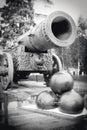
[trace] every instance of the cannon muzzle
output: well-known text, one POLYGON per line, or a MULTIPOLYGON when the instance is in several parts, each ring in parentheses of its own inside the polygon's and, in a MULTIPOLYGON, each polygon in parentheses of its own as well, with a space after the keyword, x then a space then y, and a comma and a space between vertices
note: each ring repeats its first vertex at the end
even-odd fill
POLYGON ((38 25, 29 30, 30 31, 25 34, 24 35, 21 40, 22 42, 29 51, 39 52, 37 51, 43 52, 49 49, 60 46, 61 47, 65 47, 70 45, 74 42, 76 35, 76 27, 74 22, 71 16, 70 16, 64 12, 59 11, 55 11, 57 12, 54 12, 48 16, 46 20, 45 20, 38 25))

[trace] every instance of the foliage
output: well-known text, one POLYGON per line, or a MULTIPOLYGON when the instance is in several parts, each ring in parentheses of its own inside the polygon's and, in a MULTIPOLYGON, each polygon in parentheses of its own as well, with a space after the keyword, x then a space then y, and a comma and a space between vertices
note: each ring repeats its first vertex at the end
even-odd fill
POLYGON ((87 73, 87 39, 84 39, 86 38, 82 36, 80 37, 79 38, 79 45, 80 43, 79 50, 79 60, 81 69, 86 73, 87 73))
POLYGON ((59 57, 60 58, 65 69, 68 69, 70 67, 77 67, 78 63, 78 59, 79 55, 78 54, 78 50, 79 44, 78 39, 76 39, 73 44, 67 47, 61 48, 56 48, 56 52, 55 50, 56 53, 59 57))
POLYGON ((22 34, 28 30, 29 30, 30 26, 32 25, 32 26, 34 25, 33 18, 34 13, 32 0, 6 0, 6 4, 5 6, 1 8, 2 13, 1 16, 2 16, 4 20, 3 20, 6 26, 3 29, 3 35, 2 35, 4 39, 8 40, 9 39, 13 39, 13 40, 18 37, 18 36, 22 34))
POLYGON ((80 16, 78 22, 78 31, 79 45, 79 57, 80 67, 86 74, 87 72, 87 68, 86 70, 87 66, 87 18, 84 18, 80 16))
POLYGON ((79 42, 77 37, 76 39, 72 45, 70 47, 68 56, 69 55, 70 55, 71 61, 71 66, 73 67, 77 67, 78 65, 79 51, 79 42))
POLYGON ((19 16, 19 15, 25 17, 27 16, 25 15, 27 15, 32 18, 32 4, 31 0, 6 0, 6 5, 1 9, 3 10, 2 17, 3 17, 5 21, 9 22, 15 14, 19 16))

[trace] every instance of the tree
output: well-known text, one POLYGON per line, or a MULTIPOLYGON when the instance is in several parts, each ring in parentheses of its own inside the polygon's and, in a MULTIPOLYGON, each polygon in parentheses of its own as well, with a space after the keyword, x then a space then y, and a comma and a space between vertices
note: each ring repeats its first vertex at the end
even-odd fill
POLYGON ((81 16, 80 15, 78 22, 78 31, 79 45, 79 55, 80 69, 80 73, 82 73, 82 71, 87 74, 87 18, 85 18, 81 16))
POLYGON ((61 47, 54 49, 57 51, 55 51, 57 55, 58 55, 62 62, 64 68, 67 69, 71 67, 77 68, 78 64, 79 50, 78 52, 79 44, 78 39, 77 37, 73 44, 67 47, 61 47))
POLYGON ((5 28, 3 33, 3 37, 6 39, 14 39, 18 37, 18 36, 22 34, 26 31, 29 30, 29 29, 32 24, 33 27, 34 23, 33 18, 34 15, 33 4, 32 0, 6 0, 6 5, 0 9, 2 12, 2 16, 1 14, 2 18, 3 16, 4 22, 7 26, 5 28))
POLYGON ((70 55, 71 62, 70 60, 70 62, 71 66, 77 68, 78 64, 79 52, 79 43, 78 38, 76 38, 73 44, 69 47, 69 51, 68 55, 70 55))

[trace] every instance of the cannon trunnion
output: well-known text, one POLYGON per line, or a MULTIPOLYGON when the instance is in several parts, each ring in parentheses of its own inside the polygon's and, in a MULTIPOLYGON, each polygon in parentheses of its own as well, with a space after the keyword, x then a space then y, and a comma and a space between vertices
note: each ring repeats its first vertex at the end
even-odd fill
POLYGON ((38 25, 32 28, 27 32, 21 36, 17 39, 18 46, 8 50, 4 51, 3 54, 0 59, 1 59, 1 66, 5 67, 7 71, 6 74, 2 75, 1 78, 1 82, 4 89, 6 89, 11 85, 13 81, 16 82, 20 79, 25 78, 31 73, 43 73, 46 83, 48 84, 49 82, 50 77, 57 71, 63 70, 62 69, 62 64, 59 58, 56 54, 52 53, 52 49, 55 47, 65 47, 70 45, 74 42, 76 35, 76 27, 74 22, 72 18, 67 14, 63 12, 57 11, 49 15, 46 20, 45 20, 38 25))

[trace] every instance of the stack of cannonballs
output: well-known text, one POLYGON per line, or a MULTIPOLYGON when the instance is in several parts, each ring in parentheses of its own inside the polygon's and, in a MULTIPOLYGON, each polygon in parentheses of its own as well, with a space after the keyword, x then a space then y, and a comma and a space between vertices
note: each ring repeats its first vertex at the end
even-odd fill
POLYGON ((43 91, 37 96, 36 101, 37 106, 41 109, 47 109, 45 110, 50 109, 57 108, 58 106, 58 109, 62 112, 70 114, 78 114, 82 112, 84 107, 84 101, 82 97, 76 92, 75 91, 73 88, 74 83, 73 79, 71 75, 65 71, 62 71, 55 73, 52 77, 50 81, 50 86, 51 90, 49 91, 43 91))

